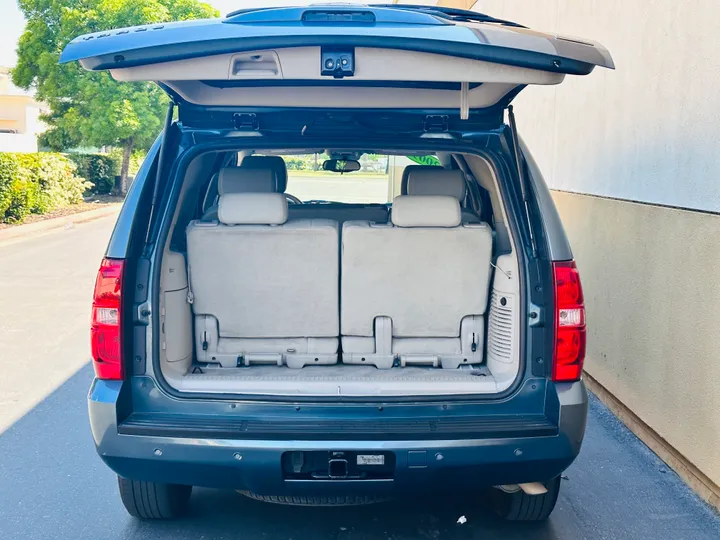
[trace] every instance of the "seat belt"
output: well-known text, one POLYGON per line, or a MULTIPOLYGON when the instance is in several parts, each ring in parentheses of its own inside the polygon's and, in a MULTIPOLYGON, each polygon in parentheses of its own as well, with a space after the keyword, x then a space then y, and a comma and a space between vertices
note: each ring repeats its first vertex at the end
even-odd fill
POLYGON ((191 267, 189 263, 189 258, 185 257, 188 261, 187 268, 187 278, 188 283, 187 302, 192 305, 194 302, 194 295, 192 291, 191 278, 191 267))

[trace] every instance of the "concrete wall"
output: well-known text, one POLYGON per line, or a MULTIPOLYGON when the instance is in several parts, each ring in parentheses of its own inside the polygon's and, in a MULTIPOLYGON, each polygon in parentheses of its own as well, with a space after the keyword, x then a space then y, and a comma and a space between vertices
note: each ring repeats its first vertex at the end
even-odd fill
POLYGON ((618 70, 597 70, 587 77, 568 77, 560 87, 527 88, 516 101, 519 128, 552 188, 576 256, 587 295, 589 341, 586 368, 591 375, 716 484, 720 485, 720 340, 717 312, 720 308, 720 217, 710 212, 720 212, 720 39, 716 24, 720 17, 720 1, 572 0, 480 0, 473 9, 543 30, 598 40, 611 50, 618 70))
POLYGON ((524 137, 535 151, 538 162, 554 188, 572 191, 720 212, 720 183, 718 179, 718 143, 720 112, 720 36, 715 25, 720 18, 720 3, 715 0, 659 0, 649 3, 645 0, 480 0, 473 9, 522 23, 539 30, 584 37, 599 41, 609 49, 617 65, 617 71, 597 69, 587 77, 568 77, 560 86, 527 88, 517 100, 518 122, 524 137))
POLYGON ((0 133, 0 151, 11 152, 36 152, 38 148, 37 143, 37 135, 45 130, 46 126, 40 120, 41 106, 30 93, 14 87, 10 82, 9 68, 0 66, 0 129, 15 131, 12 133, 0 133))
POLYGON ((586 296, 588 327, 588 352, 586 370, 661 436, 716 483, 720 483, 720 339, 717 310, 720 306, 720 216, 556 191, 555 200, 567 230, 580 271, 586 296))
POLYGON ((22 134, 0 133, 0 152, 13 152, 32 153, 38 151, 37 136, 30 134, 22 134))

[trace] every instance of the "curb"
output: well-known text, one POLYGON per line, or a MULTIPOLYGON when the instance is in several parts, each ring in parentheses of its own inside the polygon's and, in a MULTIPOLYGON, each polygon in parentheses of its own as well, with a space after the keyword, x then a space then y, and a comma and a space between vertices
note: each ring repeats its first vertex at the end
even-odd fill
POLYGON ((0 230, 0 245, 31 238, 59 229, 69 228, 76 224, 88 222, 118 213, 123 203, 114 203, 97 209, 40 221, 35 223, 14 226, 6 229, 0 230))

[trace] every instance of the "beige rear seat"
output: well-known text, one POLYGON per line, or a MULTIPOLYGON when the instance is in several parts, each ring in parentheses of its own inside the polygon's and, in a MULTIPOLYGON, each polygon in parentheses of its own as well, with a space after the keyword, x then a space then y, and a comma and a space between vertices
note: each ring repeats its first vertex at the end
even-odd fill
POLYGON ((287 222, 287 202, 283 193, 225 193, 220 196, 218 208, 219 222, 192 221, 187 230, 189 279, 194 312, 197 359, 202 362, 218 362, 224 367, 268 363, 298 368, 310 364, 332 364, 337 362, 339 325, 338 320, 338 224, 329 220, 300 220, 287 222))
MULTIPOLYGON (((247 169, 236 167, 226 167, 221 169, 217 175, 217 183, 218 197, 224 195, 235 193, 272 193, 276 191, 276 177, 274 171, 267 169, 247 169)), ((204 212, 203 221, 210 221, 218 219, 218 203, 217 201, 204 212)))
POLYGON ((390 368, 397 358, 402 365, 415 364, 456 368, 462 364, 476 364, 482 362, 483 354, 484 315, 486 310, 491 266, 492 234, 488 224, 462 224, 459 202, 455 196, 398 196, 393 203, 391 225, 380 225, 357 221, 344 223, 342 234, 341 326, 343 362, 354 364, 371 364, 381 368, 390 368))

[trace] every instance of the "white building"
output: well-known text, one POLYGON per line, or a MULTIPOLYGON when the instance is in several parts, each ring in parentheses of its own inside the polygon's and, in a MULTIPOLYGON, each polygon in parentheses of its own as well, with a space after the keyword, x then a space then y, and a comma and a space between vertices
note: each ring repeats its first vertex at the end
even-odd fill
POLYGON ((5 67, 0 67, 0 152, 38 152, 37 137, 46 127, 39 119, 43 106, 35 100, 32 94, 17 88, 10 81, 9 69, 5 67))

